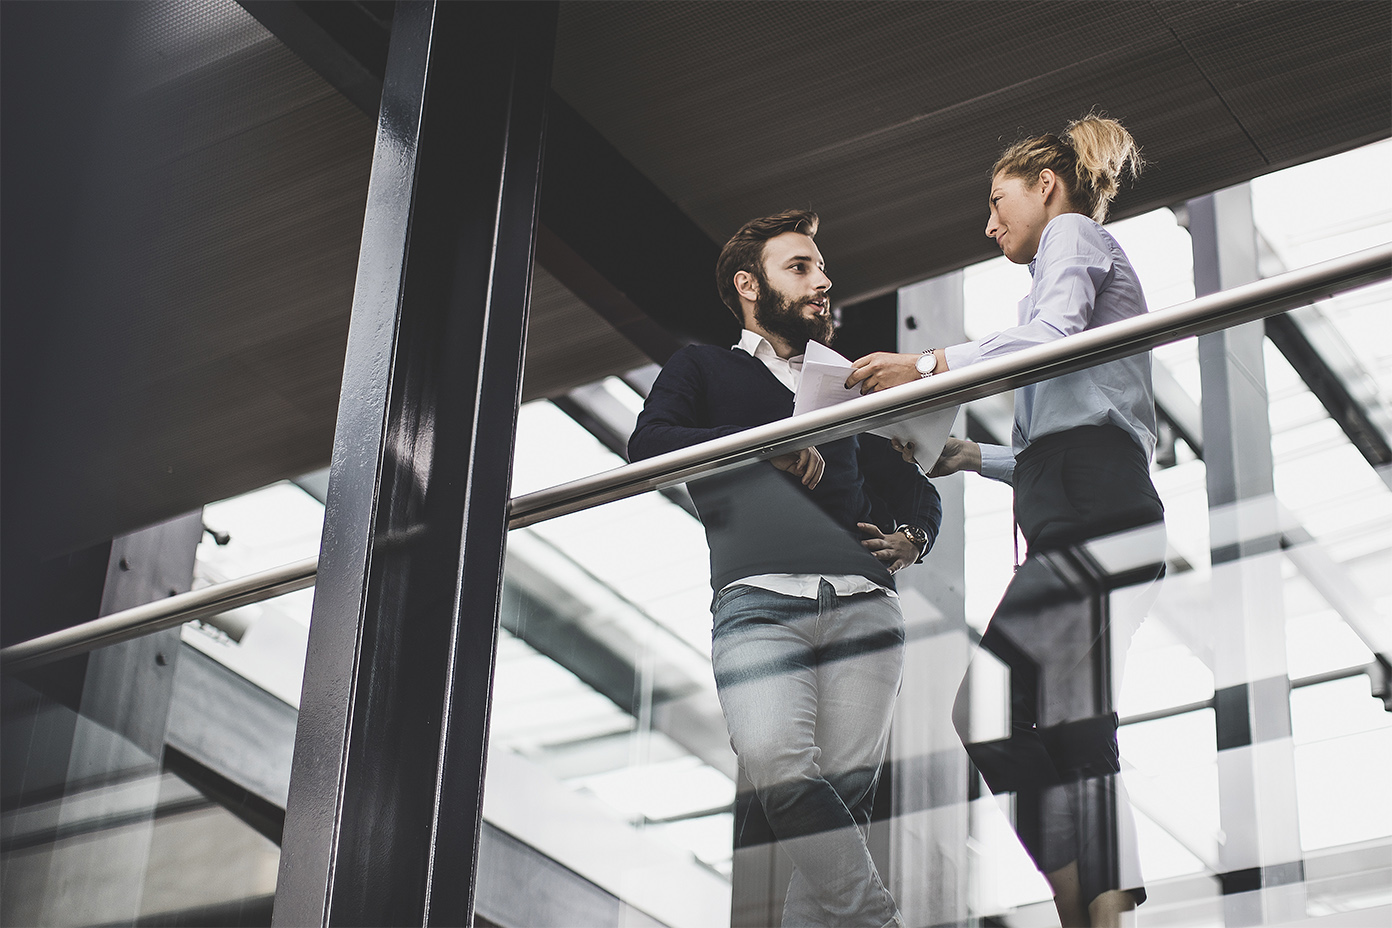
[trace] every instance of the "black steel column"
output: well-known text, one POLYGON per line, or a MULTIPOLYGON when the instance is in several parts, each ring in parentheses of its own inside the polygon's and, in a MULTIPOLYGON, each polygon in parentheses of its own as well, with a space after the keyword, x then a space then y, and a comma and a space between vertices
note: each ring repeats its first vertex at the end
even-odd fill
POLYGON ((467 924, 472 906, 506 515, 533 251, 542 136, 557 11, 555 3, 401 3, 394 14, 327 500, 326 519, 289 797, 274 918, 277 925, 467 924))

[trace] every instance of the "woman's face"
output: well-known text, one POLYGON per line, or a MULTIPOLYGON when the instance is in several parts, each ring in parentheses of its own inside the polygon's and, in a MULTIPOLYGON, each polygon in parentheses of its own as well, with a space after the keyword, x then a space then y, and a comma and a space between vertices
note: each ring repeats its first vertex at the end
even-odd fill
POLYGON ((1031 184, 1021 177, 998 174, 993 178, 989 200, 989 219, 984 234, 994 239, 1009 260, 1018 264, 1026 264, 1035 257, 1042 233, 1050 217, 1046 207, 1050 185, 1044 177, 1031 184))

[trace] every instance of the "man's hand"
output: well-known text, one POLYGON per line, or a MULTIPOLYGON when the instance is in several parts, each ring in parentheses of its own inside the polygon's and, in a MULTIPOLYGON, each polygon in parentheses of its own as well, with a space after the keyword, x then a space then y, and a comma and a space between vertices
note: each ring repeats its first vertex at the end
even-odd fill
POLYGON ((853 361, 853 369, 845 384, 848 389, 859 386, 861 394, 865 394, 920 380, 920 373, 915 365, 921 355, 901 353, 876 352, 853 361))
POLYGON ((980 445, 972 441, 949 437, 939 458, 928 473, 928 477, 941 477, 966 470, 980 473, 982 467, 982 459, 980 445))
POLYGON ((801 478, 802 484, 810 489, 815 488, 821 478, 825 465, 824 459, 814 446, 799 451, 773 457, 769 459, 773 466, 801 478))
POLYGON ((922 553, 916 544, 900 531, 886 536, 876 525, 868 523, 857 523, 858 528, 868 537, 860 543, 892 573, 916 562, 922 553))

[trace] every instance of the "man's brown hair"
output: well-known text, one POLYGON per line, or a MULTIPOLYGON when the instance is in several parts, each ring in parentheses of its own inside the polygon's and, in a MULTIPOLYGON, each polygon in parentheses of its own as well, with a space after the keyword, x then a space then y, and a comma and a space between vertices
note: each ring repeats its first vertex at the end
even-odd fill
POLYGON ((770 239, 786 232, 796 232, 815 238, 819 221, 817 213, 806 210, 788 210, 774 215, 753 219, 743 225, 723 247, 716 264, 717 287, 722 300, 742 323, 743 317, 739 296, 734 283, 734 276, 741 270, 750 272, 759 284, 761 295, 767 290, 768 282, 763 267, 764 244, 770 239))

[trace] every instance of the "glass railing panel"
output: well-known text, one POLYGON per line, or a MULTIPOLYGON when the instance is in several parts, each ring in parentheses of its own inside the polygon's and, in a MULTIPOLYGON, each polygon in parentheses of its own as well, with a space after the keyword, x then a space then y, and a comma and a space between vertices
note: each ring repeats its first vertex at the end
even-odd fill
MULTIPOLYGON (((592 924, 630 924, 648 917, 672 926, 728 923, 734 764, 715 695, 709 656, 709 589, 699 525, 689 514, 656 492, 510 532, 491 725, 485 822, 528 848, 535 866, 551 861, 580 875, 568 904, 584 908, 602 899, 611 914, 592 924)), ((549 899, 479 895, 478 913, 500 924, 539 923, 566 894, 560 887, 549 899)), ((480 870, 488 872, 490 846, 484 842, 480 870)))
MULTIPOLYGON (((524 847, 531 866, 561 865, 579 876, 546 898, 479 894, 478 914, 500 924, 540 923, 562 916, 566 906, 595 913, 587 924, 729 924, 735 766, 711 676, 708 562, 701 525, 684 508, 684 489, 644 494, 509 532, 484 810, 486 824, 524 847)), ((513 493, 525 493, 621 465, 624 460, 552 403, 525 404, 520 415, 513 493)), ((480 874, 494 865, 487 840, 481 849, 480 874)))
MULTIPOLYGON (((7 924, 201 923, 269 925, 313 590, 305 590, 268 600, 5 679, 4 903, 7 924)), ((316 554, 324 506, 298 486, 285 482, 205 507, 192 573, 195 591, 316 554)), ((130 567, 138 572, 155 552, 147 547, 130 556, 130 567)), ((180 544, 196 544, 198 521, 180 544)))
POLYGON ((64 681, 59 667, 49 666, 37 690, 10 675, 5 678, 4 814, 0 815, 1 921, 12 925, 153 924, 269 925, 279 854, 279 823, 266 814, 266 804, 209 771, 169 742, 189 733, 179 716, 180 703, 191 698, 176 629, 148 639, 97 651, 76 660, 87 662, 88 679, 67 692, 53 686, 64 681), (131 666, 161 659, 171 674, 149 674, 131 666))
MULTIPOLYGON (((1207 465, 1190 451, 1153 474, 1167 509, 1168 574, 1157 589, 1126 585, 1108 595, 1113 640, 1111 694, 1122 722, 1117 739, 1135 857, 1149 896, 1143 914, 1177 924, 1232 923, 1232 899, 1253 892, 1269 910, 1258 921, 1376 905, 1381 850, 1392 838, 1374 787, 1387 747, 1386 713, 1368 694, 1366 675, 1298 688, 1289 696, 1292 735, 1258 732, 1250 744, 1235 744, 1218 730, 1225 694, 1244 687, 1253 701, 1265 700, 1264 645, 1231 638, 1229 579, 1258 577, 1279 604, 1287 632, 1281 646, 1286 681, 1364 665, 1375 653, 1340 612, 1349 604, 1324 595, 1337 587, 1319 570, 1386 557, 1377 533, 1361 522, 1321 523, 1320 538, 1301 536, 1280 498, 1247 502, 1284 515, 1289 547, 1213 563, 1214 535, 1233 532, 1228 506, 1209 509, 1207 465), (1277 888, 1222 891, 1223 882, 1243 879, 1224 843, 1249 840, 1241 823, 1251 792, 1235 780, 1262 792, 1274 781, 1293 784, 1279 809, 1257 827, 1294 835, 1304 878, 1277 888), (1129 647, 1115 646, 1125 619, 1129 647), (1230 669, 1234 660, 1250 664, 1246 676, 1230 669)), ((513 532, 494 724, 495 748, 489 803, 506 805, 527 768, 560 799, 530 840, 563 863, 585 818, 573 810, 586 802, 605 808, 599 819, 668 844, 725 879, 735 901, 757 880, 777 888, 777 878, 730 857, 732 776, 693 749, 694 735, 664 730, 654 682, 681 668, 708 675, 709 598, 704 530, 676 499, 650 494, 513 532), (557 602, 576 615, 602 613, 607 646, 628 652, 624 686, 602 685, 603 676, 545 638, 556 621, 557 602), (684 808, 643 784, 653 770, 667 783, 681 783, 689 805, 699 795, 724 807, 684 808), (637 525, 663 539, 660 552, 628 549, 637 525), (556 693, 566 709, 543 708, 556 693)), ((964 797, 970 836, 950 855, 967 876, 966 910, 972 918, 1049 918, 1051 889, 1018 841, 1020 797, 1009 789, 996 796, 978 780, 976 800, 964 797)), ((1009 490, 975 479, 965 484, 965 626, 979 635, 1013 573, 1009 490)), ((971 739, 1000 739, 1008 729, 1011 667, 985 653, 971 668, 971 739)), ((914 842, 941 842, 942 831, 921 831, 915 810, 900 806, 873 827, 899 853, 914 842)), ((1353 472, 1345 482, 1351 514, 1383 506, 1384 484, 1363 479, 1332 434, 1324 445, 1353 472)), ((1306 407, 1306 418, 1273 407, 1276 481, 1293 461, 1283 449, 1287 431, 1321 427, 1318 411, 1306 407)), ((594 877, 626 904, 651 914, 655 905, 623 867, 594 877)), ((945 712, 901 701, 896 727, 933 723, 953 737, 945 712)), ((569 425, 547 409, 523 413, 553 449, 569 425)), ((1087 551, 1104 573, 1125 574, 1124 556, 1103 545, 1087 551)), ((583 455, 563 455, 574 468, 616 466, 619 460, 592 448, 583 455)), ((707 688, 706 741, 724 737, 723 722, 707 688)), ((887 780, 914 770, 915 755, 893 752, 887 780)), ((941 620, 937 611, 911 615, 922 601, 906 595, 904 613, 909 623, 941 620)), ((1303 401, 1294 387, 1274 391, 1275 401, 1293 410, 1303 401)), ((893 890, 913 895, 905 874, 886 864, 893 890)), ((1376 614, 1386 594, 1375 585, 1361 599, 1376 614)), ((1269 724, 1270 704, 1251 722, 1269 724)), ((663 891, 679 898, 682 880, 663 891)), ((499 812, 488 820, 499 828, 507 817, 499 812)), ((959 744, 955 764, 968 762, 959 744)))
MULTIPOLYGON (((1388 489, 1278 353, 1263 352, 1270 403, 1240 413, 1270 420, 1274 493, 1250 494, 1235 504, 1210 505, 1213 482, 1202 441, 1203 411, 1200 356, 1193 339, 1154 352, 1169 385, 1164 417, 1186 415, 1194 437, 1166 435, 1151 474, 1166 508, 1166 576, 1161 584, 1125 584, 1106 595, 1110 647, 1098 679, 1120 721, 1118 801, 1151 915, 1184 925, 1239 919, 1232 899, 1249 892, 1264 908, 1258 923, 1314 914, 1340 891, 1377 870, 1366 858, 1392 839, 1376 805, 1351 828, 1351 804, 1325 799, 1336 763, 1381 756, 1381 726, 1303 742, 1290 734, 1290 681, 1369 664, 1379 649, 1368 638, 1385 625, 1387 529, 1388 489), (1290 875, 1319 870, 1322 889, 1290 875), (1271 784, 1291 784, 1274 807, 1271 784), (1270 623, 1263 625, 1257 600, 1272 607, 1270 623), (1319 462, 1334 474, 1315 487, 1319 462), (1235 715, 1234 698, 1250 707, 1235 715)), ((967 837, 948 859, 966 877, 963 917, 1047 918, 1052 890, 1020 843, 1018 828, 1028 802, 1008 787, 995 796, 981 780, 945 805, 966 809, 967 837)), ((962 566, 944 580, 961 592, 964 638, 980 639, 1016 564, 1010 488, 979 479, 938 481, 944 492, 960 492, 965 515, 957 551, 937 550, 927 562, 940 568, 960 552, 962 566)), ((944 735, 941 758, 895 750, 886 770, 895 809, 880 824, 894 853, 906 860, 928 840, 917 808, 903 804, 904 775, 925 775, 939 788, 942 756, 967 762, 944 706, 900 702, 895 731, 926 725, 944 735)), ((1012 675, 1018 668, 985 651, 969 672, 970 740, 1002 740, 1009 730, 1012 675)), ((644 557, 592 548, 594 539, 617 520, 556 531, 553 542, 617 587, 636 576, 635 596, 656 582, 644 557)), ((685 516, 683 587, 700 590, 705 553, 699 526, 685 516)), ((1129 574, 1121 548, 1091 545, 1078 556, 1104 579, 1129 574)), ((909 625, 942 620, 932 596, 903 599, 909 625), (931 611, 911 615, 925 601, 931 611)), ((737 851, 731 867, 734 898, 740 900, 752 880, 764 880, 776 894, 778 880, 746 870, 737 851)), ((917 874, 889 866, 891 888, 911 899, 917 874)), ((619 465, 619 458, 600 455, 556 480, 619 465)), ((1373 904, 1371 893, 1350 890, 1339 903, 1358 910, 1373 904)), ((708 631, 705 604, 692 597, 690 628, 708 631)), ((938 668, 950 681, 947 700, 966 667, 948 660, 938 668)), ((634 525, 651 519, 660 534, 674 530, 658 516, 633 512, 634 525)))
POLYGON ((1296 689, 1291 697, 1297 795, 1299 800, 1301 845, 1308 852, 1375 842, 1385 847, 1392 830, 1392 800, 1382 780, 1392 761, 1392 714, 1370 693, 1368 677, 1362 675, 1296 689))

